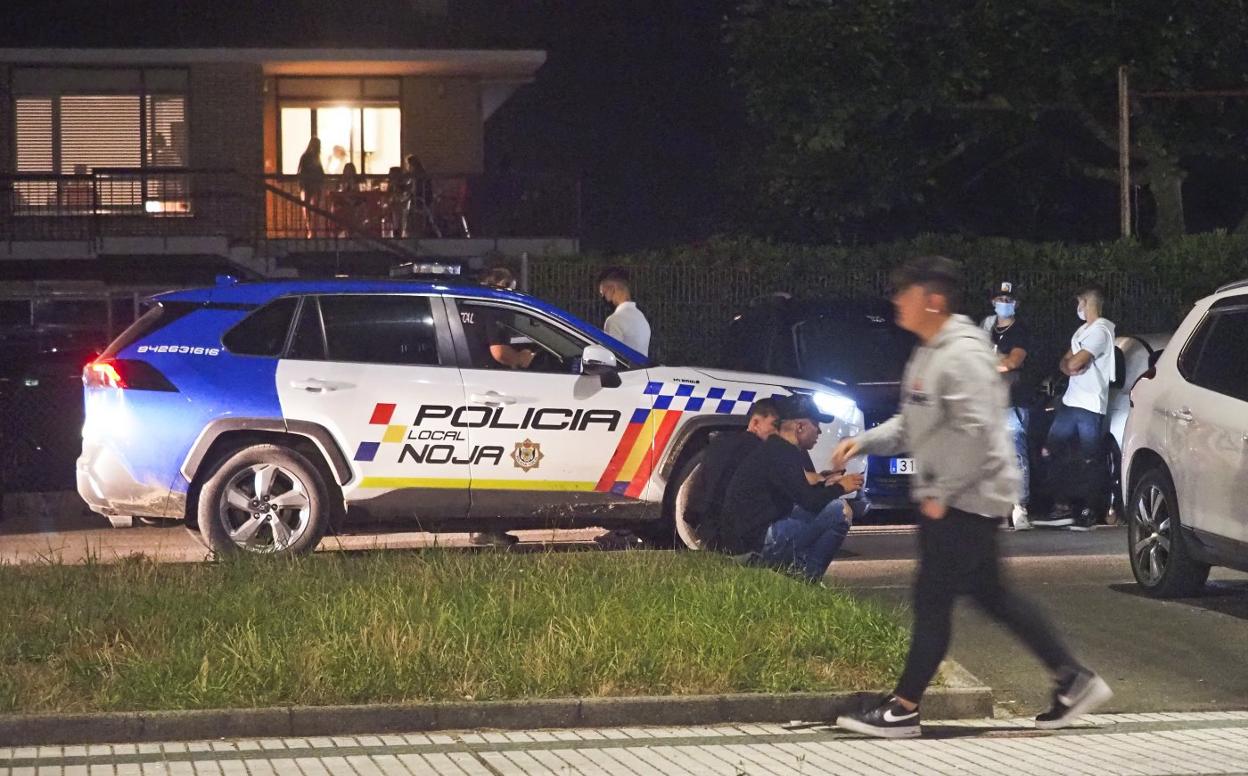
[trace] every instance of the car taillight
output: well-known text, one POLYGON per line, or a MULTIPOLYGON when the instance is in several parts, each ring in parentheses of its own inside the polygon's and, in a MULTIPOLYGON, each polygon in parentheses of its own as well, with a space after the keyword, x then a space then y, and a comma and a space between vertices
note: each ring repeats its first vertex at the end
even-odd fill
POLYGON ((144 361, 124 359, 94 360, 85 366, 83 372, 83 382, 86 387, 175 392, 179 390, 156 368, 144 361))
POLYGON ((1141 381, 1150 380, 1155 378, 1157 374, 1155 366, 1148 369, 1138 377, 1133 384, 1129 393, 1129 403, 1131 407, 1134 407, 1134 391, 1141 381))

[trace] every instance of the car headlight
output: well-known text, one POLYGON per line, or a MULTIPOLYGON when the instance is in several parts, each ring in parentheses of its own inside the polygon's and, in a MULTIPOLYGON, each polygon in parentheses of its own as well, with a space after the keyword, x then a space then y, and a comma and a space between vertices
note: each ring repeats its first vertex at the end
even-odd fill
POLYGON ((833 416, 837 419, 848 423, 855 423, 859 413, 856 403, 851 399, 842 395, 823 392, 816 392, 813 396, 814 403, 821 413, 833 416))

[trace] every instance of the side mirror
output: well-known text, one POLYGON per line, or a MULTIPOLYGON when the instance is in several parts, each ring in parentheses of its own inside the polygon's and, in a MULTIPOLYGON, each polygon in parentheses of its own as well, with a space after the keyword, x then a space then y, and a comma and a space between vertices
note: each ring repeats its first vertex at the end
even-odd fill
POLYGON ((618 363, 613 353, 606 348, 599 345, 590 345, 584 348, 581 358, 581 374, 599 376, 604 387, 618 387, 621 383, 618 373, 618 363))

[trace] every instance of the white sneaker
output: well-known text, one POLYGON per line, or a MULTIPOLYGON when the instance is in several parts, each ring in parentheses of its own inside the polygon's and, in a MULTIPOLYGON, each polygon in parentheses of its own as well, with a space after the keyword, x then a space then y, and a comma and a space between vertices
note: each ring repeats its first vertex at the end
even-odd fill
POLYGON ((1028 511, 1026 507, 1022 505, 1015 505, 1012 513, 1011 520, 1014 530, 1029 530, 1033 527, 1028 516, 1028 511))

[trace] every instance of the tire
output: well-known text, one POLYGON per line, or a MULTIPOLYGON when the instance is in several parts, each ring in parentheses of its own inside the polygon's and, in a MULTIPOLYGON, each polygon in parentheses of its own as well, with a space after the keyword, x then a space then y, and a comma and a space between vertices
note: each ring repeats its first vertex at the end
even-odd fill
POLYGON ((216 556, 229 556, 245 553, 292 556, 307 554, 315 549, 329 526, 331 509, 325 483, 316 466, 298 451, 274 444, 259 444, 243 448, 226 456, 213 468, 204 483, 198 499, 197 520, 201 539, 216 556))
POLYGON ((688 495, 688 483, 693 472, 703 461, 705 444, 698 446, 697 451, 684 453, 675 468, 673 478, 669 480, 662 504, 662 514, 659 519, 640 524, 634 532, 650 545, 658 549, 671 549, 680 550, 701 548, 688 523, 678 528, 676 514, 677 505, 682 489, 688 495), (691 545, 682 534, 681 530, 687 532, 691 545))
POLYGON ((670 486, 674 493, 671 505, 671 518, 677 541, 687 550, 705 550, 705 543, 698 536, 693 525, 689 524, 686 519, 688 501, 691 495, 695 481, 695 477, 704 459, 705 449, 690 458, 681 468, 670 486))
POLYGON ((1210 567, 1193 559, 1188 552, 1183 536, 1174 485, 1167 471, 1160 466, 1146 472, 1133 489, 1128 518, 1128 551, 1133 574, 1138 584, 1148 595, 1160 598, 1186 597, 1196 595, 1202 590, 1210 572, 1210 567))

